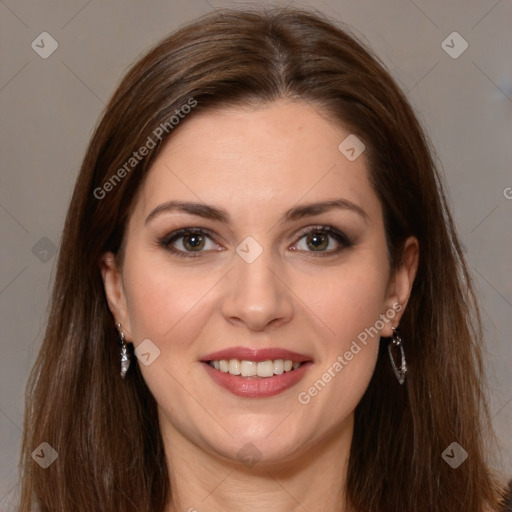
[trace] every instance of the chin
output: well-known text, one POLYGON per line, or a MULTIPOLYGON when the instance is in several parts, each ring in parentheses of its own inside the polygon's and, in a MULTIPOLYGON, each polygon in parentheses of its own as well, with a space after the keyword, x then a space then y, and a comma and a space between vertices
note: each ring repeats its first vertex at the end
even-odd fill
POLYGON ((214 453, 220 457, 232 462, 241 463, 249 468, 256 466, 263 468, 277 467, 288 464, 299 456, 305 447, 304 440, 290 433, 290 426, 286 429, 272 432, 282 419, 270 426, 266 423, 259 426, 262 428, 252 426, 250 429, 246 429, 241 425, 228 430, 233 436, 226 435, 217 440, 205 439, 206 443, 210 445, 208 451, 214 453))

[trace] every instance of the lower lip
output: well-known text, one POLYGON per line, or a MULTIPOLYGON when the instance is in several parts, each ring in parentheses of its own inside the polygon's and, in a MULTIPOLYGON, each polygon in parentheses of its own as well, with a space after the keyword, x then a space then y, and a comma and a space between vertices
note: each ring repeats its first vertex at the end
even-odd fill
POLYGON ((292 387, 300 381, 312 363, 309 361, 301 364, 301 366, 295 370, 265 378, 245 377, 237 376, 217 370, 208 363, 203 363, 207 372, 215 382, 235 395, 250 398, 263 398, 277 395, 292 387))

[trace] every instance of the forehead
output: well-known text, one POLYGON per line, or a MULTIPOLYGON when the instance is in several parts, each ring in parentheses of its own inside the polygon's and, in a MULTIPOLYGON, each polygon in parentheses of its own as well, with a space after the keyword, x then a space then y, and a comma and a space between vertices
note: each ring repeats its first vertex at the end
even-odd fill
POLYGON ((340 151, 339 146, 351 134, 340 125, 334 124, 317 108, 303 101, 280 100, 260 107, 243 107, 203 111, 188 119, 167 141, 152 165, 139 196, 136 212, 145 214, 160 203, 174 199, 199 201, 232 209, 236 218, 280 212, 298 203, 343 197, 362 206, 369 214, 380 214, 380 205, 368 178, 364 152, 352 162, 340 151))

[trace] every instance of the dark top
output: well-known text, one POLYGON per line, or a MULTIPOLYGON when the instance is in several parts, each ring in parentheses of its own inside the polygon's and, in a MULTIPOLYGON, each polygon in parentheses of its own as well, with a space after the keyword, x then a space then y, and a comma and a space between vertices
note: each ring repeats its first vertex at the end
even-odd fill
POLYGON ((508 485, 508 490, 506 498, 504 505, 503 512, 512 512, 512 480, 511 480, 508 485))

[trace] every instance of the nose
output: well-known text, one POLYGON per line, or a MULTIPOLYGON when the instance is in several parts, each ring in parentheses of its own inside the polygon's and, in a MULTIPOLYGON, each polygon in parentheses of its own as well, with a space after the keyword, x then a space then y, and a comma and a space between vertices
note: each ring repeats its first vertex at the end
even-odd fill
POLYGON ((237 255, 235 257, 235 268, 228 274, 227 288, 222 305, 222 314, 227 321, 236 326, 242 326, 254 331, 262 331, 268 328, 286 324, 293 318, 293 295, 285 283, 283 272, 279 270, 279 266, 272 262, 271 256, 264 251, 254 262, 248 263, 237 255))

